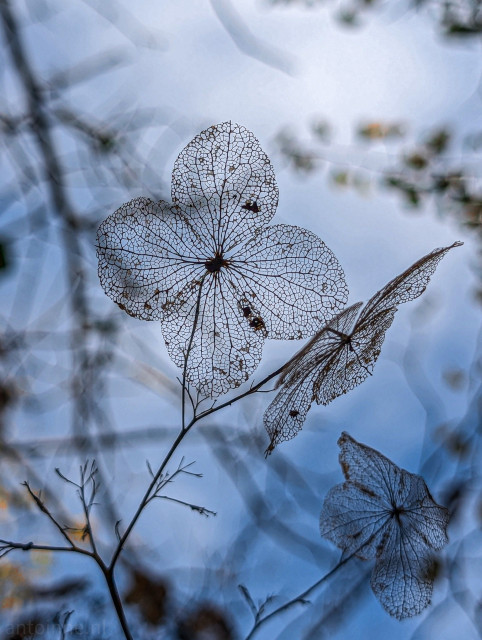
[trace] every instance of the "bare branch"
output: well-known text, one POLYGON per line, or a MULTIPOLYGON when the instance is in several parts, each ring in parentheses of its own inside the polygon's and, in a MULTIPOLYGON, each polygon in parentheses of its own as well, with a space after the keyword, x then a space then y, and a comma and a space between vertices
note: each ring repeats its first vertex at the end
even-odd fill
POLYGON ((28 482, 24 482, 23 484, 26 488, 30 496, 34 501, 39 510, 46 515, 53 524, 68 543, 71 548, 77 548, 66 532, 65 527, 59 524, 43 502, 40 497, 35 494, 32 490, 28 482))

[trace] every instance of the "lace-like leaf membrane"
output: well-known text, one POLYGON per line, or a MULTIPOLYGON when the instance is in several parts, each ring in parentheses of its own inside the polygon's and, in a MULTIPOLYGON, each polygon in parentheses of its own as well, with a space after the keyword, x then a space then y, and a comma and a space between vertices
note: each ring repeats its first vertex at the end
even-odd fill
POLYGON ((310 336, 346 303, 347 289, 343 272, 335 256, 316 235, 296 226, 282 225, 267 226, 277 207, 278 191, 272 166, 255 137, 243 127, 226 121, 203 131, 181 152, 175 163, 172 178, 172 204, 138 198, 122 206, 101 224, 97 236, 100 281, 106 293, 127 313, 143 320, 161 320, 163 334, 170 356, 178 366, 184 366, 186 352, 190 345, 186 379, 204 396, 214 397, 240 385, 253 373, 259 363, 265 338, 298 339, 310 336))
POLYGON ((464 243, 456 242, 450 246, 436 249, 416 262, 374 295, 359 313, 362 303, 357 303, 334 316, 289 363, 278 380, 277 386, 282 385, 279 392, 265 412, 264 423, 270 439, 267 454, 279 443, 293 438, 300 430, 313 401, 326 405, 334 399, 359 385, 371 374, 380 352, 387 330, 392 323, 399 304, 415 299, 423 293, 439 262, 449 250, 464 243))
POLYGON ((371 585, 374 593, 389 614, 399 619, 410 617, 419 614, 430 602, 434 580, 432 551, 441 549, 448 541, 446 531, 449 519, 447 509, 437 504, 433 499, 422 477, 401 469, 377 451, 360 443, 344 432, 338 442, 341 450, 339 458, 346 482, 332 488, 326 496, 320 518, 320 533, 343 550, 345 556, 354 554, 361 558, 376 560, 371 579, 371 585))

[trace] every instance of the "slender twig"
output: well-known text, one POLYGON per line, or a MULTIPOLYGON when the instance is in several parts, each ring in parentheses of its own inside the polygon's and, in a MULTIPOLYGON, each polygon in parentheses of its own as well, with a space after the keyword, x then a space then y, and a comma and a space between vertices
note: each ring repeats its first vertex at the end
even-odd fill
POLYGON ((85 473, 86 467, 81 468, 81 484, 79 489, 79 493, 86 521, 86 530, 93 553, 98 556, 98 554, 92 528, 90 516, 90 512, 97 489, 97 486, 95 480, 95 475, 97 471, 95 465, 95 461, 93 461, 91 467, 90 473, 87 482, 92 482, 92 490, 88 502, 87 502, 85 494, 85 473))
POLYGON ((95 555, 90 551, 74 545, 71 547, 66 547, 51 545, 43 545, 30 542, 26 543, 22 543, 4 540, 0 540, 0 558, 13 550, 32 551, 30 550, 37 551, 64 552, 77 553, 91 557, 95 555))
POLYGON ((242 584, 238 584, 238 588, 244 597, 250 609, 252 614, 255 619, 258 614, 258 609, 255 604, 246 586, 242 584))
POLYGON ((113 570, 126 541, 135 525, 143 510, 149 500, 150 496, 166 466, 179 445, 195 423, 192 420, 184 430, 179 433, 165 457, 157 472, 152 479, 133 517, 120 539, 112 557, 109 567, 111 571, 113 570))
POLYGON ((96 560, 103 573, 116 613, 125 636, 126 640, 133 640, 133 637, 130 631, 125 614, 120 596, 116 584, 112 568, 106 566, 98 556, 97 556, 96 560))
MULTIPOLYGON (((106 565, 96 550, 91 533, 90 538, 92 551, 78 546, 72 541, 65 530, 56 520, 42 501, 31 489, 26 481, 24 484, 37 506, 49 519, 59 531, 69 544, 69 547, 65 547, 35 544, 31 542, 27 543, 18 543, 0 540, 0 556, 8 554, 11 550, 18 549, 26 551, 31 550, 41 550, 69 552, 89 556, 94 560, 101 570, 105 578, 118 619, 125 636, 126 640, 133 640, 133 637, 129 629, 119 594, 115 582, 112 569, 106 565)), ((78 488, 85 507, 86 517, 91 506, 94 493, 91 498, 87 503, 82 496, 82 489, 85 485, 85 474, 86 466, 81 469, 81 484, 80 486, 66 478, 66 480, 78 488)), ((88 480, 92 480, 93 468, 91 468, 91 472, 88 480)), ((88 531, 90 530, 89 520, 87 523, 88 531)), ((57 470, 58 473, 63 477, 61 473, 57 470)))
POLYGON ((61 624, 61 636, 60 640, 65 640, 66 636, 66 626, 70 618, 74 612, 72 609, 71 611, 67 611, 64 615, 64 617, 61 624))
MULTIPOLYGON (((205 276, 203 276, 199 283, 199 289, 196 303, 195 316, 189 342, 185 353, 182 382, 182 430, 185 431, 185 398, 187 387, 187 375, 188 361, 199 317, 202 288, 205 276)), ((192 405, 192 400, 190 394, 189 395, 192 405)))
POLYGON ((286 611, 296 604, 308 604, 307 598, 311 592, 315 590, 334 574, 352 558, 357 554, 359 550, 356 551, 342 559, 329 571, 313 584, 300 594, 284 604, 280 606, 262 618, 257 615, 253 626, 244 640, 251 640, 265 623, 276 616, 286 611))
POLYGON ((195 403, 189 388, 189 386, 186 386, 186 392, 189 398, 193 412, 194 414, 198 405, 195 403))
MULTIPOLYGON (((177 476, 183 473, 189 475, 199 478, 202 478, 202 474, 188 471, 188 468, 195 463, 190 463, 184 466, 183 465, 183 459, 182 457, 181 462, 175 472, 170 475, 168 471, 166 474, 161 474, 156 486, 148 499, 148 503, 155 499, 164 496, 160 496, 160 491, 170 484, 174 482, 177 476)), ((147 460, 147 464, 150 475, 154 478, 154 473, 151 466, 147 460)))
POLYGON ((189 507, 191 510, 196 511, 201 515, 203 515, 207 517, 212 516, 216 516, 217 513, 204 507, 192 504, 176 498, 164 495, 157 495, 152 498, 162 499, 170 501, 189 507))
POLYGON ((43 502, 32 490, 28 482, 24 482, 23 484, 34 501, 39 510, 45 514, 58 530, 68 543, 70 547, 75 549, 76 546, 67 533, 64 527, 61 526, 53 516, 43 502))
POLYGON ((268 382, 282 373, 291 360, 282 365, 282 366, 251 387, 246 391, 219 405, 210 408, 196 416, 196 421, 198 421, 228 406, 229 406, 245 397, 257 392, 261 387, 268 383, 268 382))
POLYGON ((254 393, 261 387, 282 372, 287 364, 285 364, 255 385, 251 386, 248 390, 221 404, 210 408, 198 415, 194 415, 190 422, 183 428, 176 438, 161 464, 157 472, 152 479, 130 523, 121 537, 115 550, 109 566, 112 571, 124 546, 130 534, 142 512, 149 501, 152 492, 172 456, 187 434, 197 422, 227 406, 229 406, 245 397, 254 393))
MULTIPOLYGON (((183 474, 193 476, 199 478, 203 478, 202 474, 187 470, 195 463, 192 462, 188 464, 183 466, 184 458, 182 458, 180 463, 178 467, 175 472, 171 474, 167 473, 161 476, 149 500, 149 501, 157 497, 161 497, 158 494, 163 488, 174 481, 178 475, 183 474)), ((149 463, 148 462, 148 467, 151 477, 155 476, 149 463)))
POLYGON ((94 460, 90 466, 90 471, 87 478, 86 477, 88 462, 80 467, 80 485, 66 476, 57 467, 55 470, 59 477, 69 484, 75 487, 81 502, 86 522, 83 532, 82 540, 87 535, 94 555, 98 555, 95 542, 93 535, 90 517, 90 511, 94 502, 94 498, 97 492, 97 484, 95 480, 95 476, 98 471, 94 460), (92 483, 91 493, 88 500, 86 496, 86 484, 92 483))

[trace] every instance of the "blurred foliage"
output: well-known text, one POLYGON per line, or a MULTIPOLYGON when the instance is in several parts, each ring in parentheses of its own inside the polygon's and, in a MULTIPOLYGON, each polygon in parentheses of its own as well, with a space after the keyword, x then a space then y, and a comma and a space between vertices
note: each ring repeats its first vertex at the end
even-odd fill
POLYGON ((208 603, 199 606, 186 616, 179 621, 177 627, 177 636, 178 640, 234 640, 234 636, 232 632, 230 623, 226 620, 226 614, 213 604, 208 603))
MULTIPOLYGON (((449 38, 459 37, 464 38, 478 37, 482 32, 482 5, 480 0, 405 0, 405 9, 423 10, 431 16, 441 34, 449 38)), ((335 4, 334 15, 339 23, 348 27, 358 27, 363 25, 369 13, 375 10, 386 11, 388 3, 384 3, 378 0, 265 0, 270 6, 297 6, 311 8, 322 5, 330 7, 335 4)))
POLYGON ((370 140, 380 140, 394 138, 399 138, 405 136, 405 129, 402 124, 394 123, 372 122, 360 123, 357 134, 361 137, 370 140))
POLYGON ((166 616, 166 605, 169 593, 169 588, 164 580, 157 578, 153 578, 138 569, 134 569, 131 575, 131 582, 128 590, 123 600, 129 605, 135 605, 138 609, 141 616, 146 623, 154 626, 162 624, 166 616))
POLYGON ((26 587, 27 583, 27 579, 21 566, 13 563, 3 561, 0 565, 0 605, 1 609, 13 609, 21 607, 23 600, 21 596, 21 589, 26 587))
MULTIPOLYGON (((482 223, 482 181, 478 173, 480 163, 478 152, 481 147, 481 135, 478 131, 459 142, 457 147, 454 142, 455 134, 449 127, 437 127, 421 137, 418 142, 407 140, 408 134, 405 124, 373 121, 361 123, 356 127, 354 137, 358 144, 358 158, 361 143, 365 143, 365 159, 357 166, 349 162, 349 150, 344 154, 347 158, 344 168, 338 168, 339 147, 320 137, 312 127, 310 139, 298 138, 292 129, 283 130, 275 137, 275 143, 281 155, 291 167, 302 173, 311 173, 316 169, 335 163, 337 167, 329 170, 329 180, 337 187, 352 187, 364 194, 377 187, 382 187, 399 195, 403 203, 413 210, 421 209, 430 202, 434 202, 441 213, 453 216, 464 226, 480 232, 482 223), (385 169, 370 166, 371 145, 375 145, 378 156, 386 153, 385 169)), ((325 130, 329 130, 329 126, 325 124, 325 130)))
POLYGON ((292 168, 298 171, 307 173, 315 170, 320 161, 316 156, 316 152, 312 152, 301 144, 296 138, 294 134, 288 130, 283 130, 276 137, 275 142, 278 146, 281 153, 289 163, 292 168))
POLYGON ((466 386, 467 382, 467 375, 465 371, 458 369, 451 369, 443 372, 443 378, 449 387, 454 391, 459 391, 463 390, 466 386))

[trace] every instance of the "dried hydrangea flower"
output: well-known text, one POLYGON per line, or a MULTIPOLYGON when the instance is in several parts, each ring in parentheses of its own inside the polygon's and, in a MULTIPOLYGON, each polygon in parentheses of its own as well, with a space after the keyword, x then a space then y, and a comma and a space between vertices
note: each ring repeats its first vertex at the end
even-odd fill
POLYGON ((259 363, 265 338, 298 339, 310 336, 346 303, 347 289, 343 272, 335 256, 316 235, 301 228, 282 224, 267 226, 277 207, 278 191, 272 166, 255 137, 243 127, 226 121, 203 131, 181 152, 175 163, 172 178, 172 204, 138 198, 122 206, 101 224, 97 236, 100 281, 105 291, 126 313, 145 320, 160 320, 169 355, 178 366, 184 366, 188 350, 187 379, 203 396, 213 397, 241 384, 253 373, 259 363))
POLYGON ((422 477, 401 469, 377 451, 359 443, 344 431, 338 442, 341 450, 339 459, 346 481, 332 488, 326 496, 320 518, 321 535, 330 540, 343 550, 345 557, 353 554, 364 559, 376 559, 371 579, 373 592, 390 615, 400 619, 417 615, 430 604, 434 577, 433 551, 440 550, 448 541, 446 530, 449 518, 447 509, 437 504, 433 499, 422 477))
POLYGON ((313 401, 325 405, 359 385, 371 374, 380 352, 386 333, 394 318, 398 305, 416 298, 423 293, 439 262, 448 251, 464 243, 456 242, 450 246, 436 249, 419 260, 375 294, 359 313, 362 303, 356 303, 333 317, 289 363, 278 380, 277 386, 283 385, 280 391, 266 410, 264 417, 265 426, 270 438, 268 453, 279 443, 293 438, 300 430, 313 401))

